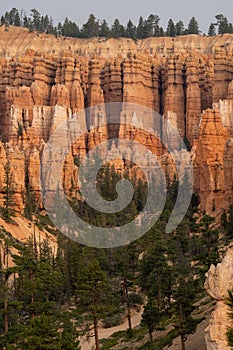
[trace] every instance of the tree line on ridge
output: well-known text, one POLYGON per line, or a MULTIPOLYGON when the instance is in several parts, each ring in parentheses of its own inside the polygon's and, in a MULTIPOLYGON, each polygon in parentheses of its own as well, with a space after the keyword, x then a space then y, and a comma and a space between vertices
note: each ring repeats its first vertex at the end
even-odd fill
MULTIPOLYGON (((119 19, 115 19, 112 25, 109 25, 105 19, 101 20, 97 19, 94 14, 89 15, 87 22, 80 26, 74 21, 72 21, 66 17, 63 23, 54 24, 53 18, 47 15, 43 15, 35 8, 31 9, 29 16, 25 11, 14 8, 2 15, 0 21, 1 25, 5 25, 7 31, 10 25, 27 28, 31 31, 36 31, 41 33, 52 34, 58 36, 64 36, 78 38, 90 38, 95 37, 118 38, 122 37, 129 38, 136 40, 151 37, 165 37, 163 36, 173 37, 192 34, 199 34, 206 35, 201 32, 197 19, 193 16, 190 20, 187 29, 181 19, 176 23, 171 19, 169 19, 166 29, 160 25, 160 17, 155 14, 151 14, 145 20, 141 15, 137 24, 133 23, 130 19, 125 26, 121 23, 119 19)), ((233 24, 222 14, 215 15, 215 21, 210 24, 207 35, 210 36, 214 36, 218 34, 230 33, 233 34, 233 24)))

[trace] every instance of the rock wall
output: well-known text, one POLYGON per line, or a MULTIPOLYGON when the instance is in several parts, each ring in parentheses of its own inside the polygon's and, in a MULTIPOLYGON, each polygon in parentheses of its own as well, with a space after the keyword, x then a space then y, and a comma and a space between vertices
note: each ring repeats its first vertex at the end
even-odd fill
POLYGON ((228 327, 233 327, 233 323, 228 314, 229 310, 225 302, 226 298, 228 295, 227 291, 233 289, 233 281, 232 277, 233 273, 233 246, 231 245, 228 249, 222 263, 217 265, 216 267, 212 265, 209 270, 206 280, 205 284, 205 288, 207 292, 216 302, 216 307, 212 314, 209 326, 206 330, 206 342, 207 350, 229 350, 232 348, 228 346, 226 334, 228 327))
MULTIPOLYGON (((233 130, 233 35, 225 35, 212 38, 195 36, 173 38, 152 38, 135 42, 129 39, 99 39, 87 40, 64 38, 57 38, 43 34, 30 33, 24 29, 11 27, 8 33, 0 28, 0 50, 2 54, 0 61, 0 131, 2 146, 6 153, 10 148, 12 164, 22 162, 21 167, 23 176, 19 179, 15 176, 18 206, 23 207, 23 197, 27 183, 39 194, 39 177, 40 157, 44 146, 60 123, 71 125, 73 116, 89 106, 95 108, 84 116, 83 134, 73 146, 64 170, 64 182, 68 187, 75 182, 77 170, 74 159, 84 155, 96 145, 109 138, 127 138, 141 143, 162 158, 162 162, 172 178, 174 165, 166 165, 164 159, 170 159, 159 139, 144 130, 150 118, 148 115, 140 118, 135 116, 135 127, 127 127, 127 119, 132 111, 127 110, 127 103, 138 104, 162 114, 176 127, 192 151, 194 157, 195 190, 200 196, 200 209, 210 213, 222 211, 233 197, 232 154, 230 138, 233 130), (106 126, 106 112, 104 107, 95 106, 110 102, 118 102, 115 113, 120 123, 106 126), (121 110, 121 102, 125 105, 125 110, 121 110)), ((162 132, 167 133, 160 124, 162 132)))
MULTIPOLYGON (((0 202, 3 199, 5 164, 9 160, 16 202, 19 210, 24 209, 26 188, 30 188, 36 195, 38 202, 41 198, 40 169, 42 152, 50 137, 61 123, 69 135, 73 143, 69 152, 64 159, 63 170, 61 182, 67 194, 75 195, 79 187, 77 162, 90 150, 103 141, 114 138, 121 138, 139 142, 157 155, 168 178, 172 179, 176 170, 172 157, 156 136, 145 130, 151 122, 151 113, 136 115, 127 104, 134 103, 143 106, 161 114, 177 129, 190 149, 194 167, 194 191, 200 196, 200 210, 218 216, 233 201, 233 35, 228 34, 212 37, 203 37, 194 35, 175 38, 150 38, 136 42, 130 39, 107 39, 103 38, 87 39, 56 38, 45 34, 31 33, 26 29, 10 27, 8 33, 0 26, 0 202), (118 102, 111 111, 118 119, 116 124, 106 126, 107 114, 103 103, 118 102), (79 113, 80 133, 73 127, 79 113), (81 112, 87 107, 93 107, 92 111, 81 112), (129 120, 134 122, 129 128, 129 120)), ((210 269, 206 283, 207 292, 218 302, 206 334, 207 350, 228 350, 225 336, 226 328, 230 324, 224 300, 227 288, 232 288, 233 247, 230 247, 222 264, 210 269)), ((131 169, 129 164, 118 159, 116 164, 119 171, 126 170, 135 177, 136 169, 131 169)), ((177 146, 177 140, 170 135, 166 135, 167 131, 162 123, 157 126, 162 134, 170 137, 171 148, 177 146)), ((60 166, 62 155, 54 160, 54 167, 60 166)), ((147 164, 147 155, 142 155, 147 167, 154 164, 147 164)), ((111 148, 118 155, 114 141, 111 148)), ((52 174, 48 173, 47 177, 53 182, 52 174)), ((59 147, 64 142, 61 137, 59 147)), ((57 191, 54 184, 53 192, 57 191)))

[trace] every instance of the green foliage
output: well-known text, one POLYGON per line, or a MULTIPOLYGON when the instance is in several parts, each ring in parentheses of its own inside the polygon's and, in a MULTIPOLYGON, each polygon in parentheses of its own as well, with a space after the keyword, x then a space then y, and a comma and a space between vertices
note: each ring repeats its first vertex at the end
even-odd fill
POLYGON ((136 27, 132 22, 133 21, 129 20, 126 27, 126 34, 129 38, 136 39, 137 28, 136 27))
MULTIPOLYGON (((28 17, 25 11, 21 16, 16 8, 11 8, 13 9, 1 16, 1 25, 5 25, 7 30, 10 25, 26 27, 31 31, 43 32, 49 34, 53 34, 57 36, 65 36, 77 38, 107 37, 105 38, 114 37, 112 38, 127 37, 136 40, 151 37, 162 37, 165 35, 172 37, 190 34, 199 34, 199 26, 197 20, 193 17, 190 21, 188 26, 185 30, 184 23, 180 20, 175 24, 172 19, 169 20, 166 31, 160 25, 160 17, 156 14, 150 14, 145 20, 141 15, 136 26, 130 19, 125 26, 121 24, 119 19, 115 19, 110 27, 104 18, 101 22, 91 13, 86 21, 80 29, 77 23, 67 18, 66 17, 63 23, 60 22, 55 26, 52 18, 47 15, 41 15, 39 11, 35 8, 31 9, 30 15, 28 17)), ((231 24, 224 15, 221 14, 216 16, 217 23, 211 23, 209 28, 208 35, 211 36, 215 35, 215 26, 218 26, 218 34, 233 33, 233 28, 231 24)))
POLYGON ((4 195, 4 199, 3 206, 1 209, 2 214, 3 218, 7 221, 11 221, 13 219, 11 218, 15 216, 15 209, 14 192, 12 184, 13 184, 12 177, 12 175, 9 162, 8 160, 4 168, 5 169, 4 184, 3 191, 4 195))
POLYGON ((166 31, 166 35, 171 37, 175 37, 176 35, 176 28, 174 23, 172 19, 170 19, 168 23, 167 29, 166 31))
POLYGON ((6 349, 11 349, 10 344, 14 344, 18 348, 22 349, 39 350, 65 349, 76 350, 80 349, 76 335, 71 324, 65 324, 61 327, 57 321, 53 318, 42 314, 41 316, 37 316, 29 321, 16 327, 8 333, 9 334, 2 339, 2 344, 6 344, 6 349))
MULTIPOLYGON (((229 308, 229 315, 232 320, 233 318, 233 292, 232 290, 228 290, 228 296, 225 303, 229 308)), ((233 349, 233 328, 229 328, 226 334, 228 341, 229 347, 230 345, 233 349)))
POLYGON ((230 205, 228 211, 226 212, 224 211, 221 218, 221 225, 223 229, 224 235, 224 239, 226 243, 227 244, 232 241, 233 237, 233 205, 230 205))
POLYGON ((168 333, 165 337, 157 339, 152 342, 149 342, 142 346, 137 349, 141 350, 149 350, 162 349, 167 346, 171 346, 172 342, 177 336, 178 335, 176 329, 174 329, 168 333))
POLYGON ((111 36, 114 38, 124 37, 126 36, 126 32, 124 26, 121 24, 120 23, 119 19, 115 19, 115 20, 111 28, 111 36))
POLYGON ((98 21, 93 14, 90 14, 90 15, 87 22, 84 24, 82 29, 81 32, 82 37, 87 38, 98 37, 99 35, 99 23, 98 21))
POLYGON ((208 35, 211 36, 215 36, 216 35, 216 31, 215 24, 213 23, 211 23, 208 31, 208 35))
POLYGON ((219 239, 219 234, 218 229, 213 229, 213 225, 216 219, 208 215, 204 215, 201 220, 199 224, 199 229, 202 234, 201 240, 202 246, 201 253, 199 257, 202 261, 209 268, 211 264, 214 264, 218 263, 219 255, 218 251, 219 239))
POLYGON ((101 37, 105 37, 107 38, 111 36, 111 34, 109 26, 106 20, 103 20, 100 26, 99 35, 101 37))
POLYGON ((175 26, 176 34, 178 36, 183 35, 185 30, 184 25, 185 24, 181 21, 178 21, 175 26))
POLYGON ((233 33, 233 28, 231 23, 229 23, 228 19, 222 14, 220 14, 216 16, 215 17, 217 21, 218 29, 218 34, 231 33, 233 33))
POLYGON ((58 34, 60 35, 72 37, 78 37, 79 35, 79 29, 76 23, 71 21, 66 18, 64 22, 63 27, 60 23, 58 30, 58 34))
POLYGON ((189 23, 188 28, 188 34, 199 34, 199 26, 197 20, 196 21, 195 17, 192 17, 189 23))
POLYGON ((153 340, 152 335, 153 331, 157 328, 156 327, 158 328, 158 325, 161 319, 161 313, 154 300, 150 299, 149 299, 147 303, 144 307, 144 311, 142 317, 142 325, 146 325, 146 326, 148 329, 151 341, 153 340))
MULTIPOLYGON (((137 336, 141 339, 147 327, 151 336, 154 330, 172 322, 177 328, 170 334, 147 345, 143 348, 162 348, 171 342, 172 337, 179 335, 184 345, 188 335, 195 331, 197 321, 193 319, 194 304, 202 290, 203 276, 210 264, 218 262, 218 231, 213 218, 207 215, 198 220, 196 214, 199 200, 194 196, 183 222, 171 233, 166 233, 165 228, 177 198, 179 184, 175 176, 169 185, 165 209, 156 225, 141 239, 124 247, 106 250, 84 247, 58 233, 58 249, 55 255, 47 240, 38 243, 34 237, 24 245, 14 242, 14 250, 13 259, 16 266, 6 269, 0 268, 0 348, 12 349, 14 343, 20 348, 53 348, 56 339, 57 349, 78 349, 75 327, 82 326, 86 335, 94 327, 94 334, 98 335, 99 320, 108 327, 120 322, 125 315, 128 320, 128 330, 107 343, 110 348, 119 338, 129 341, 137 336), (141 334, 132 329, 131 320, 132 308, 138 309, 143 301, 141 294, 136 293, 138 285, 149 300, 144 309, 141 334), (10 289, 6 276, 12 276, 13 280, 10 289), (8 317, 9 331, 5 331, 4 323, 8 317), (67 321, 71 319, 73 324, 67 321)), ((72 205, 81 218, 96 224, 119 225, 130 220, 144 208, 147 198, 148 186, 143 179, 132 180, 135 190, 132 202, 126 210, 118 214, 108 222, 106 216, 97 217, 96 213, 80 200, 73 201, 72 205)), ((98 190, 105 199, 110 201, 116 198, 116 184, 123 177, 112 167, 108 165, 99 170, 97 185, 98 190)), ((222 223, 230 233, 232 223, 233 211, 231 207, 222 218, 222 223)), ((47 217, 38 216, 39 225, 48 228, 51 224, 47 217)), ((9 253, 12 249, 12 240, 3 248, 9 253)), ((188 186, 188 179, 185 175, 181 186, 188 186)), ((160 179, 153 179, 156 183, 160 184, 160 179)))
POLYGON ((231 328, 229 329, 228 329, 227 333, 226 333, 228 341, 228 345, 233 349, 233 329, 231 328))

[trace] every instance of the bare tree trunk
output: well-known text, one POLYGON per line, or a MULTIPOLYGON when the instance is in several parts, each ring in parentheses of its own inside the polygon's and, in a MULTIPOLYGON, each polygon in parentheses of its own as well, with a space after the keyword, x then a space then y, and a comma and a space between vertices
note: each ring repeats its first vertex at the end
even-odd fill
POLYGON ((150 340, 152 343, 153 341, 153 333, 151 331, 149 332, 150 340))
POLYGON ((6 279, 5 285, 4 306, 4 328, 5 334, 7 334, 9 329, 9 323, 8 306, 8 284, 6 279))
POLYGON ((6 266, 5 278, 4 285, 4 328, 5 334, 7 334, 9 329, 9 321, 8 304, 8 266, 9 268, 8 253, 9 253, 8 246, 6 246, 6 266))
POLYGON ((131 313, 131 310, 129 302, 129 298, 128 291, 127 282, 126 278, 124 278, 123 293, 125 297, 127 310, 128 327, 129 330, 132 330, 131 313))
MULTIPOLYGON (((181 350, 185 350, 185 335, 183 334, 180 335, 181 339, 181 350)), ((183 313, 182 306, 180 303, 180 323, 182 326, 183 328, 183 320, 184 322, 183 317, 183 313)))
POLYGON ((127 313, 128 325, 128 329, 131 330, 132 330, 131 314, 131 312, 130 307, 127 307, 127 313))
MULTIPOLYGON (((31 319, 34 320, 35 316, 34 304, 35 300, 34 295, 34 290, 32 290, 31 299, 32 310, 31 319)), ((32 271, 30 271, 30 276, 29 276, 31 284, 33 283, 33 278, 32 271)))
POLYGON ((100 350, 99 338, 98 329, 98 321, 95 315, 95 312, 94 314, 94 332, 95 340, 96 350, 100 350))
POLYGON ((183 335, 181 335, 181 349, 184 350, 185 350, 185 339, 183 335))

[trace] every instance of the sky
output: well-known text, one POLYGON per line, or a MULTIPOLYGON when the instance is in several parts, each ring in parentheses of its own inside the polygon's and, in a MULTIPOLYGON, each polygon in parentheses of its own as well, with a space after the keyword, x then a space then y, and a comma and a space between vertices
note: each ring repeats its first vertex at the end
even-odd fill
POLYGON ((14 7, 20 10, 23 9, 29 13, 31 8, 36 8, 42 14, 47 14, 53 18, 55 22, 62 21, 67 17, 78 24, 81 27, 87 20, 90 13, 92 13, 99 19, 106 19, 110 25, 116 17, 125 25, 129 18, 137 25, 139 16, 146 18, 151 14, 158 14, 161 19, 161 24, 165 29, 168 21, 171 17, 175 21, 182 20, 187 27, 190 18, 194 16, 199 21, 200 29, 204 32, 208 31, 209 24, 215 20, 215 15, 222 13, 233 23, 233 4, 232 0, 147 0, 84 0, 39 0, 0 0, 0 13, 4 13, 14 7))

